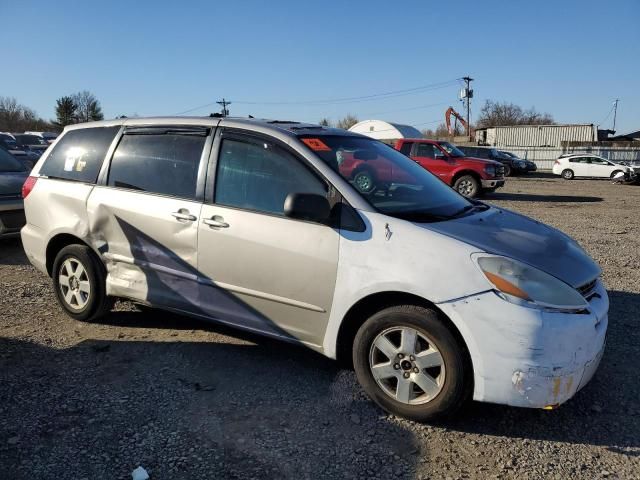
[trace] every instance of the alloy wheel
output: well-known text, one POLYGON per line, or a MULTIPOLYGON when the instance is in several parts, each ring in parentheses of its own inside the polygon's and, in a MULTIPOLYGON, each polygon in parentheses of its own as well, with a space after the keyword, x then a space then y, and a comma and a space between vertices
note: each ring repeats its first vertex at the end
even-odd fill
POLYGON ((465 196, 469 196, 473 191, 473 183, 469 180, 464 180, 459 183, 458 188, 458 192, 461 194, 465 196))
POLYGON ((411 327, 401 326, 387 329, 376 336, 371 346, 369 356, 369 367, 372 375, 378 385, 388 396, 401 403, 412 405, 423 404, 431 401, 439 394, 443 387, 445 379, 445 366, 441 353, 431 339, 421 332, 411 327))
POLYGON ((69 257, 64 262, 59 270, 58 277, 59 286, 64 300, 68 307, 74 310, 82 310, 88 303, 91 292, 91 286, 86 268, 77 258, 69 257))

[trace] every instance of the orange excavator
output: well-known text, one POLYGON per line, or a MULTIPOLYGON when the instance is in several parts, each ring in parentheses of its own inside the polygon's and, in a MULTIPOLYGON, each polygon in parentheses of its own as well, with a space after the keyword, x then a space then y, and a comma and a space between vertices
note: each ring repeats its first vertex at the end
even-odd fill
POLYGON ((466 131, 467 123, 461 115, 452 108, 454 107, 449 107, 445 113, 445 121, 447 129, 450 135, 454 135, 454 131, 451 126, 451 116, 453 115, 460 123, 466 131))

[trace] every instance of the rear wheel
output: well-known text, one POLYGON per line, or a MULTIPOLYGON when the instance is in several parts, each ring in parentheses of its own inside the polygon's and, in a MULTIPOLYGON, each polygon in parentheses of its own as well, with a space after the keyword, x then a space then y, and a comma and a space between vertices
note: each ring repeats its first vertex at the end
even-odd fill
POLYGON ((574 173, 573 171, 569 169, 566 169, 562 171, 561 176, 566 180, 570 180, 574 178, 574 173))
POLYGON ((57 299, 68 315, 77 320, 87 321, 97 319, 109 311, 113 305, 113 298, 106 296, 106 273, 103 265, 89 247, 82 245, 71 245, 62 249, 57 255, 54 262, 52 273, 54 287, 57 299))
POLYGON ((470 175, 463 175, 457 179, 454 183, 453 188, 459 193, 464 196, 471 198, 475 198, 480 192, 480 184, 478 180, 474 177, 470 175))
POLYGON ((359 330, 355 338, 353 350, 353 362, 358 379, 365 391, 375 403, 391 413, 416 421, 425 421, 452 414, 457 410, 467 397, 470 390, 466 388, 471 376, 465 366, 463 350, 447 327, 442 322, 434 311, 416 306, 407 305, 387 308, 370 317, 359 330))

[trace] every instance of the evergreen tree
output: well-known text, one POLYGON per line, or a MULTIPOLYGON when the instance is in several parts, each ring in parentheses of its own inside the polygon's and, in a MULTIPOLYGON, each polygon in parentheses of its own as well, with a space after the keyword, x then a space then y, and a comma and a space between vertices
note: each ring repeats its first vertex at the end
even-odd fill
POLYGON ((64 96, 56 100, 56 120, 51 122, 58 127, 63 128, 68 125, 76 123, 77 115, 77 106, 73 99, 69 96, 64 96))

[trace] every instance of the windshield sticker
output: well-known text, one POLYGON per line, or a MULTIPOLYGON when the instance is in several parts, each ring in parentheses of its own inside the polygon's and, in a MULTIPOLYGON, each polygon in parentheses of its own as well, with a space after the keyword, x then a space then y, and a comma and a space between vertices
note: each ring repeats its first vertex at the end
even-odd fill
POLYGON ((331 148, 327 146, 324 142, 317 138, 305 138, 301 140, 304 143, 313 150, 316 151, 331 151, 331 148))

